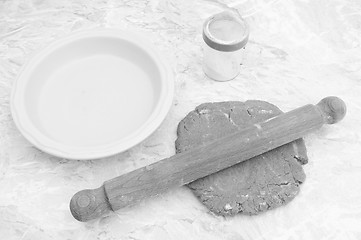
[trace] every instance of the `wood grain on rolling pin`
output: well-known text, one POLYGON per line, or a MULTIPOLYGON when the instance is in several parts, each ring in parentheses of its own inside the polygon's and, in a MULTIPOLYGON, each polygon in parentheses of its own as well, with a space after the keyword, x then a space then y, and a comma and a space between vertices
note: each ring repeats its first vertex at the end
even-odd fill
POLYGON ((319 128, 325 123, 332 124, 341 120, 346 112, 346 107, 343 101, 335 97, 329 97, 322 100, 316 105, 307 105, 256 124, 206 145, 173 156, 107 181, 98 189, 81 191, 74 195, 70 204, 70 208, 73 215, 78 221, 87 221, 98 217, 111 210, 115 211, 121 208, 135 204, 146 198, 157 195, 171 188, 178 187, 263 153, 297 139, 319 128))

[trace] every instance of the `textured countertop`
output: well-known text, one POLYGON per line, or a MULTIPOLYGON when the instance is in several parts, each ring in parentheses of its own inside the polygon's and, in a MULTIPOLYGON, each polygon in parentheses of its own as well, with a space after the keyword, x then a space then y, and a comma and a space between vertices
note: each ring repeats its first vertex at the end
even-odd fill
POLYGON ((95 1, 77 0, 1 0, 0 5, 0 239, 62 239, 133 239, 225 239, 229 240, 266 239, 361 239, 361 62, 361 2, 349 0, 258 1, 206 0, 99 0, 95 1), (186 187, 172 190, 161 196, 148 200, 137 206, 119 211, 106 217, 86 223, 78 222, 71 216, 68 205, 73 194, 81 189, 99 187, 105 180, 173 155, 177 123, 200 103, 212 101, 259 99, 268 101, 287 111, 309 103, 317 103, 320 99, 330 95, 338 96, 346 102, 348 109, 347 117, 337 125, 328 125, 305 138, 310 162, 304 167, 307 177, 300 193, 290 204, 257 216, 218 217, 209 213, 186 187), (35 52, 58 38, 79 30, 106 27, 136 31, 146 36, 166 58, 176 74, 176 86, 174 103, 166 119, 158 130, 142 143, 128 151, 109 158, 91 161, 74 161, 53 157, 38 150, 26 141, 15 127, 10 114, 9 99, 12 85, 22 65, 35 52), (222 10, 225 4, 236 5, 249 24, 251 32, 241 73, 236 79, 228 82, 217 82, 207 79, 202 71, 201 30, 204 19, 222 10))

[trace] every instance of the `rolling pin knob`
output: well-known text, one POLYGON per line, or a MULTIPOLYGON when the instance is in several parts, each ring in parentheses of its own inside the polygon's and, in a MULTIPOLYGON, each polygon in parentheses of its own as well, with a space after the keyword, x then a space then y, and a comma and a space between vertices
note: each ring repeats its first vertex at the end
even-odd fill
POLYGON ((87 189, 80 191, 73 196, 70 202, 70 208, 71 212, 75 219, 79 220, 84 222, 93 219, 95 219, 105 214, 112 210, 108 202, 103 185, 102 187, 95 189, 87 189))
POLYGON ((343 119, 346 113, 346 105, 343 100, 337 97, 333 96, 329 96, 321 100, 316 106, 320 109, 325 121, 325 123, 329 124, 333 124, 338 122, 343 119))

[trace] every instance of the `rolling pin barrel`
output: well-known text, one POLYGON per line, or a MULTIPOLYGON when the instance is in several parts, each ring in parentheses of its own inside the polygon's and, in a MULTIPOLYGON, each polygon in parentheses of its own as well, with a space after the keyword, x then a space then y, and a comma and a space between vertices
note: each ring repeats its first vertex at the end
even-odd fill
POLYGON ((343 119, 346 113, 346 105, 342 100, 336 97, 328 97, 323 99, 316 105, 307 105, 250 126, 231 135, 219 139, 204 146, 192 149, 138 169, 105 182, 100 188, 83 190, 75 194, 71 200, 70 207, 73 216, 80 221, 86 221, 100 217, 110 211, 115 211, 121 208, 135 204, 146 198, 157 195, 171 188, 178 187, 256 156, 295 140, 319 128, 324 124, 333 124, 343 119))

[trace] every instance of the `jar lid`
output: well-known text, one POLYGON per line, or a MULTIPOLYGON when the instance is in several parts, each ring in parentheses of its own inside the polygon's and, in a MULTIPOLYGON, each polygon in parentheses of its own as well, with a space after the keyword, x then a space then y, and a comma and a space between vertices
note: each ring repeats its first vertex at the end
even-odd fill
POLYGON ((203 38, 206 44, 210 47, 214 49, 219 51, 230 52, 238 50, 244 47, 248 41, 249 33, 249 28, 247 23, 239 16, 229 11, 226 11, 221 13, 214 15, 208 18, 205 22, 203 26, 203 38))

